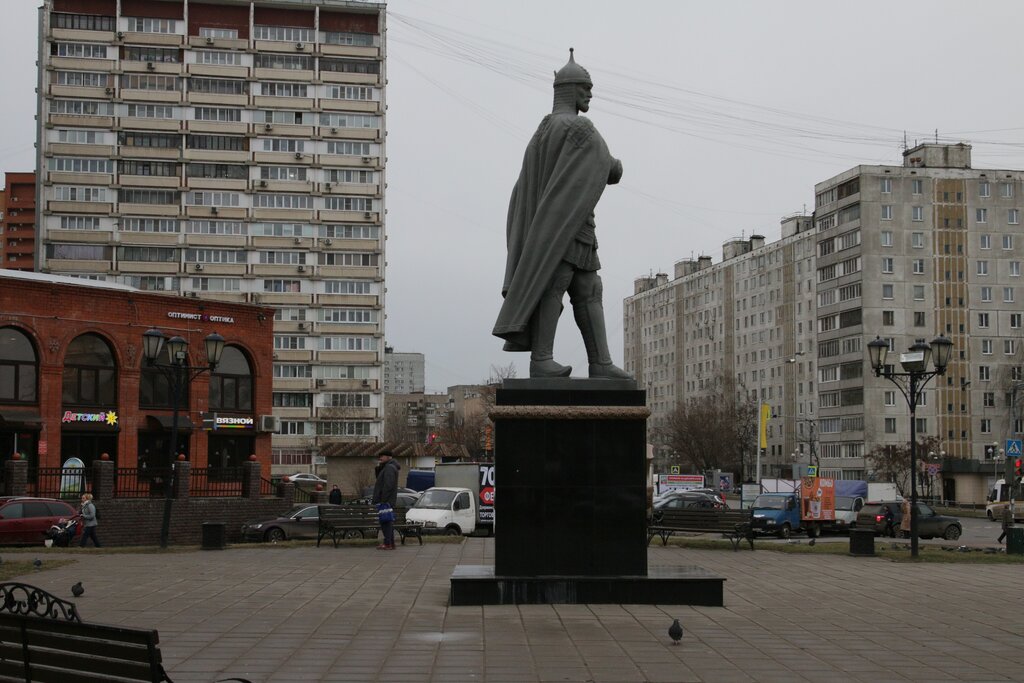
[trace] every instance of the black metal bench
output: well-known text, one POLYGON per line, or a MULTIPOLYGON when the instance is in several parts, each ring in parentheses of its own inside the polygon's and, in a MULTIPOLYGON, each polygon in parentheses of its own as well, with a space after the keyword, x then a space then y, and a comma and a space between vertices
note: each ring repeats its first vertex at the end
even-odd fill
MULTIPOLYGON (((342 538, 363 537, 364 531, 371 531, 375 537, 379 528, 378 513, 374 505, 319 505, 318 510, 319 521, 318 526, 317 547, 324 538, 331 537, 336 548, 342 538)), ((417 538, 422 546, 421 523, 407 522, 405 509, 396 509, 394 527, 400 538, 401 544, 405 545, 406 535, 417 538)))
POLYGON ((664 509, 654 511, 648 530, 648 545, 655 536, 660 537, 664 546, 674 532, 711 533, 721 533, 732 542, 734 551, 738 550, 739 543, 743 540, 747 541, 753 551, 755 537, 752 525, 752 512, 748 510, 665 509, 664 509))
POLYGON ((93 681, 116 680, 161 682, 170 680, 162 666, 157 631, 83 623, 74 605, 36 587, 18 583, 2 583, 0 587, 0 681, 93 681))

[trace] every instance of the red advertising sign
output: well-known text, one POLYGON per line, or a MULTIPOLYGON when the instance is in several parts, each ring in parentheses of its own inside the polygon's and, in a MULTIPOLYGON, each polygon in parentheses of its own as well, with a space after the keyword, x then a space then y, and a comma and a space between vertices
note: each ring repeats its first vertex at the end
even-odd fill
POLYGON ((801 518, 805 520, 818 521, 835 519, 835 496, 834 479, 811 477, 801 478, 801 518))

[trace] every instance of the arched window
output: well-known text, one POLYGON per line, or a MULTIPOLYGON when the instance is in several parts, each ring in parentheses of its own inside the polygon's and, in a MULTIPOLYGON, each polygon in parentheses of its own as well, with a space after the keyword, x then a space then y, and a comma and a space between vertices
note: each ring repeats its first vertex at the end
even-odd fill
POLYGON ((84 334, 72 341, 65 356, 63 379, 63 405, 90 407, 115 407, 117 400, 117 370, 112 351, 106 341, 94 334, 84 334))
MULTIPOLYGON (((149 366, 146 359, 142 357, 139 393, 140 407, 147 408, 173 409, 169 378, 158 368, 149 366)), ((181 377, 185 380, 185 385, 181 389, 179 408, 188 410, 190 385, 188 374, 183 372, 181 377)), ((170 364, 169 348, 165 344, 156 363, 166 366, 170 364)))
POLYGON ((225 346, 220 363, 211 377, 209 387, 209 405, 211 411, 223 410, 228 411, 252 411, 253 382, 249 362, 243 352, 236 347, 225 346))
POLYGON ((15 327, 0 328, 0 403, 34 403, 38 401, 37 379, 38 375, 38 359, 31 341, 28 336, 15 327))

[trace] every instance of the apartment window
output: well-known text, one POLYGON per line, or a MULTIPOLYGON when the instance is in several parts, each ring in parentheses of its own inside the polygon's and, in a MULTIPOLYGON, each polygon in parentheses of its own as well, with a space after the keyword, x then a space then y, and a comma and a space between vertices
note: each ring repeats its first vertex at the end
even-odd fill
POLYGON ((995 408, 995 396, 994 392, 983 392, 983 403, 984 407, 991 408, 995 408))
POLYGON ((924 210, 922 206, 912 206, 912 221, 919 222, 924 221, 924 210))
POLYGON ((362 46, 374 46, 374 35, 367 33, 333 32, 326 32, 324 42, 328 44, 362 46))
POLYGON ((191 191, 186 194, 185 205, 228 207, 240 207, 241 197, 240 193, 233 192, 206 191, 191 191))
POLYGON ((229 164, 201 163, 189 163, 186 167, 186 173, 187 177, 224 179, 248 179, 248 167, 243 165, 229 164))
POLYGON ((925 274, 925 263, 924 259, 914 259, 912 263, 913 269, 913 274, 925 274))
POLYGON ((200 121, 240 122, 242 110, 238 108, 206 107, 195 107, 194 112, 195 120, 200 121))
POLYGON ((924 244, 925 240, 924 237, 924 233, 920 232, 911 232, 911 244, 912 248, 924 248, 924 244))
POLYGON ((324 283, 325 293, 330 294, 341 294, 364 295, 371 294, 371 282, 367 281, 353 280, 329 280, 324 283))
POLYGON ((258 40, 292 42, 313 42, 314 38, 314 30, 309 28, 282 26, 260 25, 254 25, 254 38, 258 40))
POLYGON ((307 167, 283 166, 262 166, 260 169, 260 179, 280 181, 307 181, 307 167))
POLYGON ((378 320, 378 316, 377 312, 371 309, 339 308, 322 308, 320 311, 319 320, 323 322, 332 323, 363 324, 375 324, 378 320))
POLYGON ((982 286, 981 289, 981 302, 992 302, 992 288, 989 286, 982 286))
POLYGON ((179 49, 170 48, 142 47, 126 46, 124 49, 124 59, 128 61, 137 61, 161 63, 179 63, 179 49))
POLYGON ((920 179, 913 179, 911 182, 911 190, 913 195, 921 195, 923 191, 923 181, 920 179))
POLYGON ((914 311, 914 327, 924 327, 925 325, 926 316, 925 312, 919 311, 914 311))
POLYGON ((328 141, 327 146, 327 153, 330 154, 356 156, 369 156, 371 153, 371 143, 367 142, 343 141, 328 141))
POLYGON ((1007 250, 1013 250, 1013 234, 1003 234, 1002 237, 1002 249, 1007 250))
POLYGON ((912 290, 913 296, 914 301, 923 301, 925 297, 925 289, 924 285, 914 285, 912 290))
POLYGON ((372 171, 353 170, 341 169, 325 169, 326 177, 327 182, 346 184, 371 184, 376 182, 376 173, 372 171))
POLYGON ((979 197, 986 198, 991 196, 990 190, 990 186, 989 182, 985 181, 979 181, 979 197))
POLYGON ((980 429, 981 433, 986 434, 991 434, 992 430, 991 423, 991 419, 987 418, 982 418, 980 421, 980 429))
POLYGON ((887 300, 894 298, 894 286, 891 284, 882 284, 882 298, 887 300))
POLYGON ((308 393, 276 392, 272 392, 272 403, 274 407, 312 407, 312 394, 308 393))
POLYGON ((299 223, 253 223, 250 233, 257 236, 296 237, 312 236, 313 232, 312 226, 299 223))
POLYGON ((186 144, 188 149, 202 149, 224 151, 246 151, 246 138, 239 136, 205 135, 188 135, 186 138, 186 144))
POLYGON ((105 45, 89 43, 78 43, 56 42, 51 44, 51 56, 75 58, 107 59, 107 49, 105 45))
POLYGON ((301 292, 301 282, 298 280, 291 280, 274 279, 270 280, 264 280, 263 287, 263 292, 274 293, 297 293, 301 292))
POLYGON ((892 182, 891 178, 880 178, 880 192, 883 194, 890 194, 892 191, 892 182))
POLYGON ((313 66, 312 57, 305 55, 292 55, 277 53, 260 53, 255 56, 255 66, 258 68, 268 68, 290 70, 312 70, 313 66))
POLYGON ((315 423, 317 435, 344 436, 370 436, 370 422, 330 421, 321 421, 315 423))
POLYGON ((128 232, 167 233, 177 233, 179 230, 179 224, 177 220, 173 219, 140 218, 135 217, 121 219, 121 230, 128 232))
POLYGON ((62 129, 58 131, 58 141, 62 143, 73 144, 98 144, 102 139, 101 134, 96 131, 73 129, 62 129))
POLYGON ((262 142, 262 151, 269 152, 304 152, 304 140, 285 138, 263 138, 258 142, 262 142))
POLYGON ((163 205, 175 205, 179 204, 179 194, 177 191, 165 190, 143 189, 120 189, 118 192, 118 201, 121 203, 129 203, 163 205))
POLYGON ((178 249, 173 248, 155 247, 128 246, 117 248, 118 261, 146 262, 177 263, 180 257, 178 249))
POLYGON ((892 220, 893 216, 893 209, 892 205, 881 205, 881 220, 892 220))
POLYGON ((884 230, 880 232, 881 246, 884 247, 893 247, 893 232, 889 230, 884 230))
POLYGON ((345 196, 335 197, 325 197, 325 209, 329 210, 344 211, 361 211, 365 212, 374 210, 372 198, 366 197, 349 197, 345 196))
POLYGON ((1020 277, 1020 261, 1010 261, 1008 265, 1009 265, 1009 275, 1015 277, 1020 277))
POLYGON ((896 405, 896 392, 891 390, 886 390, 884 393, 884 405, 887 407, 892 407, 896 405))
POLYGON ((310 112, 302 112, 290 110, 264 110, 255 112, 254 118, 255 122, 303 125, 311 125, 315 122, 314 114, 310 112))
POLYGON ((990 314, 987 312, 978 312, 978 328, 988 328, 990 321, 990 314))
POLYGON ((890 310, 882 310, 882 322, 883 326, 891 326, 895 324, 894 311, 890 310))
POLYGON ((979 234, 979 244, 981 249, 991 249, 991 234, 979 234))
POLYGON ((883 273, 890 274, 894 272, 894 257, 882 257, 882 261, 881 272, 883 273))
POLYGON ((179 77, 173 75, 128 73, 121 75, 121 87, 125 89, 168 92, 180 90, 180 81, 179 77))
POLYGON ((145 17, 143 18, 128 18, 128 25, 129 31, 148 33, 159 33, 168 34, 176 32, 176 20, 145 17))
POLYGON ((1009 323, 1011 329, 1017 329, 1021 328, 1022 313, 1011 313, 1009 317, 1009 323))
POLYGON ((89 216, 60 216, 60 229, 73 230, 97 230, 101 228, 101 222, 99 217, 89 216))
POLYGON ((987 208, 976 208, 976 222, 980 224, 987 223, 987 208))
POLYGON ((308 87, 306 84, 293 82, 261 82, 261 94, 265 96, 284 97, 299 97, 303 98, 307 97, 308 87))
POLYGON ((242 65, 242 53, 233 51, 207 50, 197 50, 195 53, 197 63, 207 65, 242 65))
POLYGON ((1012 198, 1014 195, 1014 188, 1012 183, 1001 183, 1001 196, 1004 198, 1012 198))
POLYGON ((114 104, 108 101, 54 99, 50 101, 50 114, 77 116, 114 116, 114 104))
POLYGON ((978 260, 977 263, 977 275, 982 276, 987 276, 989 273, 989 264, 987 260, 978 260))
POLYGON ((104 31, 115 31, 115 17, 111 16, 104 16, 81 14, 59 13, 55 12, 51 14, 51 28, 79 30, 104 31))
POLYGON ((253 206, 257 208, 296 209, 309 209, 313 208, 313 197, 305 194, 271 194, 261 193, 253 196, 253 206))
POLYGON ((358 86, 328 85, 326 91, 326 97, 332 99, 357 100, 369 101, 374 99, 374 89, 370 87, 358 86))
POLYGON ((241 222, 227 221, 194 220, 187 222, 185 232, 193 234, 232 235, 246 235, 245 224, 241 222))
POLYGON ((234 95, 245 94, 245 81, 234 79, 191 77, 189 80, 189 91, 193 92, 202 93, 234 95))
POLYGON ((146 176, 169 177, 177 177, 180 172, 179 164, 172 162, 133 160, 123 160, 119 162, 119 170, 121 176, 146 176))
POLYGON ((71 71, 59 71, 54 74, 55 85, 81 87, 104 87, 108 85, 109 74, 101 72, 71 71))
POLYGON ((46 245, 47 257, 49 259, 88 260, 99 260, 108 261, 111 257, 111 247, 102 245, 72 244, 51 244, 46 245))
POLYGON ((335 225, 324 225, 320 227, 320 237, 325 238, 335 238, 365 240, 380 240, 380 226, 374 225, 335 225))
POLYGON ((1014 355, 1016 348, 1015 340, 1011 339, 1003 339, 1004 353, 1006 355, 1014 355))
POLYGON ((378 340, 374 337, 367 337, 349 336, 324 336, 320 338, 320 349, 327 351, 365 351, 376 350, 378 346, 378 340))
POLYGON ((133 104, 126 105, 126 115, 129 117, 146 118, 163 119, 177 119, 175 107, 167 105, 133 104))
POLYGON ((246 263, 246 252, 241 250, 211 249, 198 249, 194 248, 186 250, 185 260, 189 262, 200 263, 223 264, 246 263))
POLYGON ((897 422, 895 417, 885 417, 884 420, 884 432, 888 434, 895 434, 897 422))
POLYGON ((989 381, 991 378, 990 366, 981 365, 983 366, 979 366, 979 380, 984 381, 989 381))
POLYGON ((238 38, 238 30, 225 28, 200 27, 199 32, 199 36, 205 38, 213 38, 236 39, 238 38))
POLYGON ((928 434, 928 423, 927 418, 916 418, 916 432, 919 434, 928 434))
POLYGON ((259 262, 262 264, 287 265, 301 265, 306 263, 306 253, 298 251, 261 251, 259 254, 259 262))
POLYGON ((1010 303, 1014 302, 1014 287, 1004 287, 1003 292, 1003 302, 1010 303))
POLYGON ((119 133, 119 144, 126 147, 162 148, 167 149, 180 149, 181 143, 181 136, 176 134, 158 133, 146 133, 134 131, 127 131, 119 133))
POLYGON ((305 343, 307 338, 302 336, 295 336, 275 335, 273 340, 274 342, 274 349, 279 350, 298 350, 306 348, 305 343))
POLYGON ((86 186, 72 186, 58 185, 54 187, 54 199, 58 201, 101 202, 107 201, 106 188, 102 187, 86 186))
POLYGON ((1014 208, 1008 210, 1008 215, 1007 220, 1008 224, 1012 225, 1016 225, 1020 223, 1020 213, 1019 209, 1014 208))
POLYGON ((108 159, 85 157, 87 158, 69 157, 57 157, 49 159, 48 165, 50 170, 71 173, 112 173, 113 162, 108 159))
POLYGON ((378 265, 378 255, 374 253, 354 252, 334 252, 332 253, 321 253, 319 263, 322 265, 331 265, 355 267, 374 267, 378 265))

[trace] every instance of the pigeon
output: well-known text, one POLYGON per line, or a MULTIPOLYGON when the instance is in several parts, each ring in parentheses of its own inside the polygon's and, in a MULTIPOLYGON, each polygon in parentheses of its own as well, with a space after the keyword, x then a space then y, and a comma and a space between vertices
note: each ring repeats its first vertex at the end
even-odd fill
POLYGON ((76 597, 81 597, 84 593, 84 589, 81 582, 78 582, 72 586, 71 589, 72 594, 76 597))
POLYGON ((668 630, 668 634, 673 641, 673 645, 678 645, 683 635, 683 630, 678 619, 674 619, 672 624, 668 630))
POLYGON ((810 546, 814 546, 816 542, 816 539, 812 538, 809 542, 808 545, 810 546))
POLYGON ((40 570, 42 565, 42 561, 37 558, 33 561, 33 565, 36 570, 40 570))

